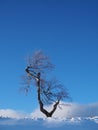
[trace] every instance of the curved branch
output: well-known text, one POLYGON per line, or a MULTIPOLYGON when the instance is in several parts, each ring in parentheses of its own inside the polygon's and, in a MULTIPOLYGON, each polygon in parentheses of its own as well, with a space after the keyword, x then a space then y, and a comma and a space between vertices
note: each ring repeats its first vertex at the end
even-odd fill
POLYGON ((52 117, 53 114, 57 108, 58 105, 60 100, 59 100, 53 105, 53 109, 49 112, 45 109, 44 110, 44 105, 41 99, 41 92, 40 88, 41 90, 40 85, 40 73, 36 73, 38 74, 34 73, 36 72, 31 71, 34 72, 32 74, 30 69, 32 67, 28 66, 25 70, 31 77, 32 75, 32 79, 33 77, 37 82, 38 91, 37 89, 38 95, 38 100, 40 108, 40 111, 44 113, 47 117, 52 117), (34 75, 36 74, 36 76, 34 75))
POLYGON ((27 67, 25 70, 26 72, 36 80, 38 80, 38 77, 34 75, 36 74, 37 75, 33 70, 32 72, 34 73, 31 73, 31 70, 28 70, 32 67, 28 66, 27 67))
POLYGON ((44 113, 47 117, 52 117, 53 114, 57 108, 58 105, 60 101, 59 100, 53 105, 53 109, 49 112, 45 109, 44 108, 43 102, 41 101, 40 92, 41 94, 40 89, 40 75, 37 83, 38 85, 38 99, 40 107, 40 111, 44 113))

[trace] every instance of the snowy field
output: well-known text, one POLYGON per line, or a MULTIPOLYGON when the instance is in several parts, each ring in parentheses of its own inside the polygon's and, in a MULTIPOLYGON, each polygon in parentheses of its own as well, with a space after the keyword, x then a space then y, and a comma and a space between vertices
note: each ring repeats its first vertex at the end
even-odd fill
POLYGON ((52 118, 46 119, 35 119, 37 120, 33 119, 16 119, 4 118, 0 118, 0 130, 51 130, 49 129, 54 130, 54 129, 59 130, 98 130, 98 117, 94 117, 90 118, 90 117, 82 119, 79 117, 75 118, 67 119, 52 119, 54 118, 50 119, 52 118))
POLYGON ((74 103, 70 104, 62 103, 63 105, 59 108, 57 110, 54 114, 52 118, 47 118, 37 109, 31 113, 29 113, 29 114, 13 110, 9 109, 0 109, 0 130, 98 130, 98 103, 96 103, 85 105, 76 104, 74 103))

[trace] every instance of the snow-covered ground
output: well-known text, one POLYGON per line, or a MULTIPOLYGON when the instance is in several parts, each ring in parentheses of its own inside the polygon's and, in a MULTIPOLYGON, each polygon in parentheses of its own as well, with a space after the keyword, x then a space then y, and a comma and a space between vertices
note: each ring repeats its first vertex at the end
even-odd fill
POLYGON ((80 117, 76 117, 78 118, 62 119, 56 119, 52 118, 44 119, 46 118, 42 119, 18 119, 4 118, 0 118, 0 130, 42 130, 40 129, 47 130, 51 130, 49 129, 54 130, 54 129, 59 130, 98 130, 98 117, 92 117, 92 118, 90 117, 81 119, 80 117))
POLYGON ((37 109, 33 112, 28 114, 21 112, 9 109, 3 110, 5 109, 1 109, 0 112, 0 130, 39 130, 43 129, 44 130, 77 130, 98 130, 98 103, 90 104, 86 105, 74 104, 76 103, 71 104, 61 103, 62 105, 57 110, 54 114, 52 118, 47 118, 37 109))

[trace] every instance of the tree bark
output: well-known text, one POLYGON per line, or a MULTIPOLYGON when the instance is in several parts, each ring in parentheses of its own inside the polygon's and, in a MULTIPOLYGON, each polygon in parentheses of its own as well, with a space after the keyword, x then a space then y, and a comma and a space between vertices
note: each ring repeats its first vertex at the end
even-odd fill
POLYGON ((58 104, 59 104, 59 100, 53 105, 53 109, 49 112, 45 109, 44 110, 44 105, 42 101, 41 102, 41 98, 40 93, 41 95, 40 86, 40 75, 39 73, 37 85, 38 85, 38 92, 37 90, 38 94, 38 100, 40 107, 40 111, 46 115, 46 117, 52 117, 53 114, 57 108, 58 104))
POLYGON ((36 76, 31 73, 30 72, 29 67, 30 69, 29 65, 25 70, 31 77, 32 75, 32 79, 33 78, 36 80, 38 89, 37 91, 38 97, 37 96, 40 108, 40 111, 46 115, 46 117, 52 117, 53 114, 57 108, 58 105, 60 101, 59 100, 56 102, 55 103, 53 106, 52 110, 49 112, 45 109, 44 110, 44 105, 41 99, 41 95, 40 82, 40 73, 36 74, 38 75, 36 76))

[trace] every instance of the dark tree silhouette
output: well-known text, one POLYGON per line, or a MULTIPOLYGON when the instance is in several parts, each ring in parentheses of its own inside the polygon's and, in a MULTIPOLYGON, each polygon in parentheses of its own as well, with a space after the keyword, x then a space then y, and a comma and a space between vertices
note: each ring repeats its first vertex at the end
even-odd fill
POLYGON ((68 98, 69 97, 67 92, 64 88, 62 84, 61 84, 56 80, 54 79, 48 80, 45 78, 48 73, 49 75, 49 71, 53 69, 54 67, 51 63, 48 57, 44 55, 42 51, 36 51, 33 55, 28 58, 28 65, 25 70, 27 74, 26 78, 25 79, 27 85, 25 89, 27 93, 29 88, 30 88, 30 84, 32 81, 33 80, 37 83, 35 84, 37 88, 37 98, 39 103, 40 109, 40 111, 46 115, 48 117, 52 117, 53 113, 56 111, 57 107, 62 99, 64 98, 68 98), (53 104, 52 110, 50 111, 47 110, 43 107, 46 105, 50 105, 48 104, 53 104))

